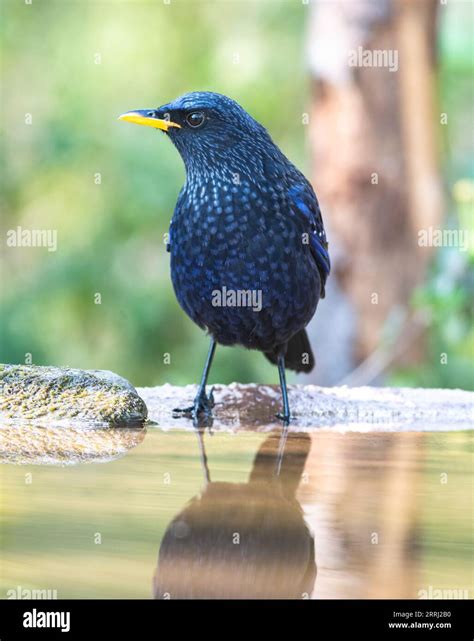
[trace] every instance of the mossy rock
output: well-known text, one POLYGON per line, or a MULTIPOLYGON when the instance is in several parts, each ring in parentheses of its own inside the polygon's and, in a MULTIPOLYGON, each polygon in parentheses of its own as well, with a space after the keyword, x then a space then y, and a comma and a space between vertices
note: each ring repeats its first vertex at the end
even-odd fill
POLYGON ((108 426, 125 426, 142 423, 147 417, 147 407, 135 389, 127 380, 110 371, 96 370, 83 370, 66 368, 19 365, 0 365, 0 422, 7 424, 26 421, 41 425, 73 425, 82 424, 108 426))

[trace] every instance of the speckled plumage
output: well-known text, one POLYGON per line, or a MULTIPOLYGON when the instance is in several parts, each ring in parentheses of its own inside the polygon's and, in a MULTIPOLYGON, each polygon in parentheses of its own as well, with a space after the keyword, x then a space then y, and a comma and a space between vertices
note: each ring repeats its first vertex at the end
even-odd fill
POLYGON ((187 138, 182 129, 171 130, 168 134, 182 155, 187 171, 186 182, 179 196, 170 229, 171 276, 178 301, 193 321, 210 332, 220 344, 237 344, 267 352, 277 351, 308 323, 314 314, 329 270, 326 240, 318 202, 311 185, 280 151, 263 127, 250 117, 238 104, 226 97, 211 93, 196 93, 187 95, 158 110, 169 113, 172 121, 181 122, 180 115, 190 109, 213 110, 202 131, 189 131, 187 138), (213 307, 212 292, 223 287, 233 290, 262 290, 262 311, 255 311, 250 307, 213 307), (213 117, 218 123, 213 127, 213 117))

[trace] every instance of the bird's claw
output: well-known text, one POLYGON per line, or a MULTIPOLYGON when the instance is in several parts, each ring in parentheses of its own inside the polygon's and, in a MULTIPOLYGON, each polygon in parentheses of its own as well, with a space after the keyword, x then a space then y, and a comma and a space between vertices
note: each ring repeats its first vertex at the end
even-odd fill
POLYGON ((211 387, 209 394, 207 398, 209 405, 209 407, 212 409, 214 407, 215 403, 214 396, 213 391, 214 393, 214 387, 211 387))
POLYGON ((283 425, 289 425, 290 422, 292 417, 291 416, 290 414, 285 414, 280 412, 275 415, 275 416, 285 424, 283 425))
POLYGON ((213 392, 213 386, 207 396, 204 390, 197 395, 192 406, 185 408, 177 408, 173 409, 173 417, 176 418, 184 416, 193 419, 196 425, 200 426, 203 425, 210 427, 212 424, 212 408, 214 407, 215 403, 213 392))

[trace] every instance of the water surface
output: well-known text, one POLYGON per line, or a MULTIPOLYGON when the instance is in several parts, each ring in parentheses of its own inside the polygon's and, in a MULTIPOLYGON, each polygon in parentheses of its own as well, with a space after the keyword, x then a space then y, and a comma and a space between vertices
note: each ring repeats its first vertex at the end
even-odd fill
POLYGON ((2 491, 0 594, 3 599, 30 589, 53 590, 58 598, 173 598, 183 597, 394 598, 447 595, 446 590, 460 590, 459 596, 472 596, 471 544, 472 504, 471 466, 472 438, 470 431, 408 432, 341 432, 328 429, 289 434, 283 449, 278 428, 269 432, 204 432, 202 442, 195 431, 151 427, 121 435, 115 430, 81 435, 79 446, 75 435, 42 434, 43 451, 32 455, 26 443, 14 452, 4 451, 0 473, 2 491), (207 470, 203 458, 203 445, 207 456, 207 470))

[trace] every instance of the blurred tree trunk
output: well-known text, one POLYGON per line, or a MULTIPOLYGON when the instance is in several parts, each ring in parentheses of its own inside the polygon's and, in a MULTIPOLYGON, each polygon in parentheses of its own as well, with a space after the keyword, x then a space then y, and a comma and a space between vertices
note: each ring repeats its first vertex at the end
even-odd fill
POLYGON ((310 117, 310 137, 314 169, 314 181, 328 231, 333 268, 327 302, 321 304, 315 324, 309 328, 315 345, 331 346, 324 355, 318 351, 319 362, 314 381, 336 383, 364 360, 365 364, 346 381, 350 383, 374 382, 392 362, 408 364, 418 361, 423 355, 423 319, 409 312, 409 304, 414 288, 423 282, 431 255, 430 249, 418 245, 418 230, 440 226, 443 208, 437 153, 437 122, 435 84, 436 0, 359 0, 313 3, 310 16, 308 57, 313 79, 313 96, 310 117), (374 51, 381 51, 383 66, 375 66, 374 51))

